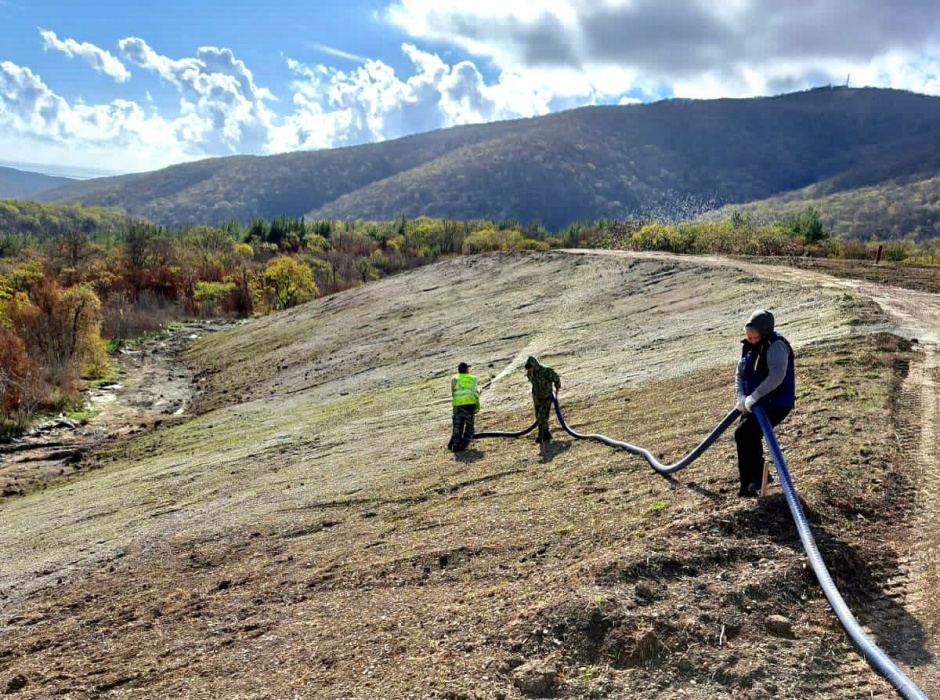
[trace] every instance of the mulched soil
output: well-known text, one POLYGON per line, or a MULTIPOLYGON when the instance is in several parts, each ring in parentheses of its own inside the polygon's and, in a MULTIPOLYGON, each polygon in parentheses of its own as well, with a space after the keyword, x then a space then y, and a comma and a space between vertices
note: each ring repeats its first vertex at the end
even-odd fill
MULTIPOLYGON (((576 442, 556 430, 554 444, 540 451, 531 439, 480 441, 456 457, 439 445, 417 455, 409 478, 389 483, 383 492, 351 492, 341 499, 307 504, 203 538, 182 532, 137 545, 89 574, 63 582, 0 611, 0 687, 21 697, 360 698, 518 698, 524 689, 552 697, 669 698, 887 698, 895 695, 853 650, 808 569, 782 494, 758 501, 738 498, 732 442, 727 437, 691 468, 668 480, 652 473, 641 460, 596 443, 576 442), (769 629, 774 614, 788 619, 769 629)), ((896 401, 910 358, 910 345, 892 335, 879 335, 816 343, 799 354, 799 406, 778 434, 825 559, 850 605, 886 648, 914 668, 927 662, 922 630, 888 585, 907 541, 914 474, 897 438, 905 418, 896 401)), ((653 446, 666 457, 677 457, 697 442, 727 410, 729 377, 708 369, 563 405, 574 428, 653 446)), ((516 408, 480 418, 490 428, 528 425, 529 411, 516 408)))

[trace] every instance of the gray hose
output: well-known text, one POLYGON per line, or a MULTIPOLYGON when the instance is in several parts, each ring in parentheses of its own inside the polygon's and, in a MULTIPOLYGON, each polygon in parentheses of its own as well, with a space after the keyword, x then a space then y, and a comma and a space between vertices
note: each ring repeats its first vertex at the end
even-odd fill
POLYGON ((654 470, 663 475, 671 474, 687 467, 706 451, 735 420, 739 414, 736 409, 732 409, 707 437, 687 455, 672 465, 663 465, 652 453, 645 449, 625 442, 615 440, 599 434, 580 434, 569 427, 565 421, 558 402, 557 396, 553 395, 554 408, 560 425, 569 434, 577 439, 594 439, 610 446, 622 449, 641 456, 647 461, 654 470))
MULTIPOLYGON (((788 504, 805 551, 818 580, 833 610, 851 638, 868 662, 891 683, 905 700, 929 700, 925 694, 900 670, 861 628, 836 587, 818 549, 801 506, 773 429, 762 408, 754 405, 753 412, 758 421, 766 439, 788 504)), ((560 426, 575 439, 593 439, 608 445, 642 456, 654 470, 661 474, 671 474, 687 467, 709 448, 740 414, 733 408, 707 437, 685 457, 671 465, 663 465, 648 450, 598 434, 580 434, 569 427, 563 417, 557 397, 553 395, 554 407, 560 426)), ((515 432, 486 432, 475 434, 474 438, 499 437, 520 437, 534 430, 537 422, 527 429, 515 432)))

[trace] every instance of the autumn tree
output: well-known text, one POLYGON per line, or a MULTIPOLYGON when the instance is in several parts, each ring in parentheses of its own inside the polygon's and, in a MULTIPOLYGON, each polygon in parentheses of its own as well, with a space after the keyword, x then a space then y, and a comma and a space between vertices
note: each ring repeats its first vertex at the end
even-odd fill
POLYGON ((30 351, 30 356, 37 359, 47 380, 52 384, 65 388, 80 374, 85 374, 89 363, 95 364, 95 375, 108 363, 102 354, 99 325, 100 321, 100 302, 92 287, 84 284, 63 289, 55 280, 44 280, 35 287, 33 304, 21 311, 17 323, 20 333, 30 351))
POLYGON ((125 254, 130 264, 136 268, 144 268, 148 266, 155 254, 155 243, 163 233, 162 228, 145 222, 134 220, 129 220, 122 236, 125 254))
POLYGON ((183 243, 193 253, 198 265, 203 269, 207 269, 214 265, 220 265, 231 253, 234 242, 227 232, 213 227, 199 227, 187 231, 183 237, 183 243))
POLYGON ((9 331, 0 330, 0 416, 5 421, 10 421, 17 430, 25 428, 29 419, 39 406, 43 397, 39 368, 35 361, 27 355, 25 345, 21 339, 9 331))
POLYGON ((286 309, 309 300, 318 293, 311 270, 306 264, 288 256, 282 256, 271 259, 268 263, 263 276, 264 287, 275 309, 286 309))
POLYGON ((357 257, 353 265, 360 282, 363 284, 373 280, 379 279, 380 276, 370 257, 357 257))

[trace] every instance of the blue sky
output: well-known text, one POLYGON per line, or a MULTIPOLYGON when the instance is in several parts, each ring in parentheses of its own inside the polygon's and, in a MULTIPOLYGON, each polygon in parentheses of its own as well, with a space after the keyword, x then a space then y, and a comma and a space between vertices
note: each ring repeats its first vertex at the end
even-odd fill
MULTIPOLYGON (((118 56, 117 40, 127 37, 142 37, 160 53, 175 58, 190 56, 201 46, 228 47, 250 67, 260 85, 285 88, 281 97, 289 100, 286 65, 282 53, 301 61, 326 62, 348 68, 356 64, 314 48, 318 44, 329 46, 335 43, 344 51, 361 56, 380 57, 397 69, 408 68, 399 48, 406 36, 378 18, 384 4, 367 0, 349 0, 342 2, 276 2, 204 0, 198 3, 176 1, 135 3, 100 0, 84 3, 71 0, 49 1, 11 0, 0 4, 0 57, 28 66, 59 94, 71 99, 82 97, 88 101, 107 101, 115 95, 114 82, 59 52, 45 50, 38 28, 54 31, 60 37, 91 43, 118 56)), ((147 89, 159 100, 177 101, 173 91, 160 90, 158 77, 140 73, 121 90, 122 97, 144 99, 147 89)))
POLYGON ((590 104, 630 104, 675 96, 699 98, 765 96, 843 80, 851 72, 854 86, 875 85, 940 95, 940 12, 934 0, 815 0, 792 4, 771 0, 731 0, 718 4, 705 0, 327 0, 318 2, 219 0, 149 3, 0 0, 0 161, 36 163, 71 170, 141 171, 193 159, 242 153, 262 154, 353 145, 462 124, 532 116, 590 104))

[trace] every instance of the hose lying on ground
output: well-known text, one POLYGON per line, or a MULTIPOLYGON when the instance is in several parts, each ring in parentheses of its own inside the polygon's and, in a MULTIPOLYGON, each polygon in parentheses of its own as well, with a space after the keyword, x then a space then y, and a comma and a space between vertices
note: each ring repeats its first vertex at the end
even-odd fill
POLYGON ((497 437, 510 437, 514 438, 521 437, 535 430, 538 424, 536 420, 531 426, 522 430, 506 432, 494 431, 487 431, 474 434, 473 439, 497 437))
POLYGON ((569 427, 564 420, 556 395, 553 399, 556 415, 560 424, 565 431, 577 439, 594 439, 606 444, 644 457, 653 469, 663 475, 671 474, 687 467, 706 451, 737 418, 740 413, 735 409, 728 413, 725 417, 702 442, 683 458, 671 465, 663 465, 652 453, 645 449, 625 442, 615 440, 599 434, 580 434, 569 427))
MULTIPOLYGON (((829 603, 850 637, 870 664, 890 682, 906 700, 928 700, 926 695, 897 667, 863 630, 849 609, 835 585, 818 549, 807 521, 771 424, 762 408, 756 406, 752 409, 766 439, 789 507, 806 554, 829 603)), ((603 443, 641 456, 660 474, 671 474, 687 467, 709 448, 740 414, 733 408, 707 437, 685 457, 671 465, 663 465, 648 450, 598 434, 581 434, 571 429, 564 419, 557 397, 553 395, 554 407, 560 426, 575 439, 593 439, 603 443)), ((522 437, 536 428, 537 422, 525 430, 513 432, 499 432, 493 431, 478 433, 473 438, 502 437, 522 437)))
POLYGON ((783 456, 770 422, 762 408, 754 406, 752 410, 760 425, 771 453, 789 507, 810 563, 831 606, 851 638, 872 666, 890 681, 903 697, 909 700, 927 700, 927 696, 895 665, 863 630, 849 609, 835 585, 818 549, 802 508, 783 456))

